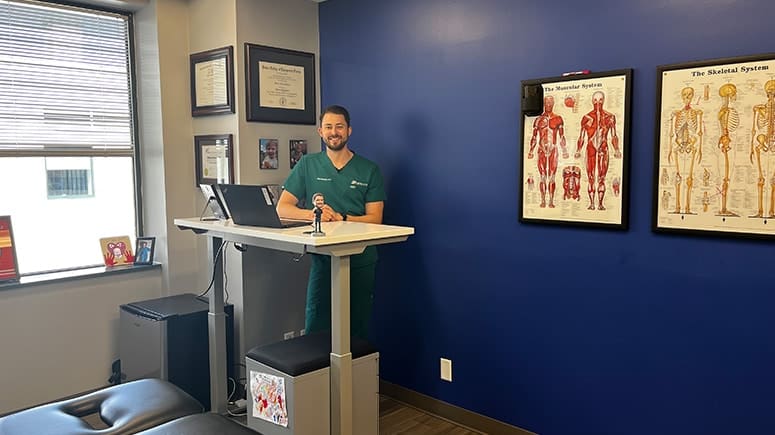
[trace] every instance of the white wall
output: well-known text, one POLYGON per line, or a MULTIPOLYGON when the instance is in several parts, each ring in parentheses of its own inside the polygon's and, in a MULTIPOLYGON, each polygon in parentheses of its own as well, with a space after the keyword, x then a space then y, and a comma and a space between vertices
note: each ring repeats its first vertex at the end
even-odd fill
POLYGON ((0 291, 0 353, 0 414, 100 387, 106 385, 111 373, 111 363, 118 358, 118 334, 119 306, 125 303, 158 297, 161 291, 161 274, 158 268, 147 271, 83 279, 52 285, 27 286, 13 290, 0 291))

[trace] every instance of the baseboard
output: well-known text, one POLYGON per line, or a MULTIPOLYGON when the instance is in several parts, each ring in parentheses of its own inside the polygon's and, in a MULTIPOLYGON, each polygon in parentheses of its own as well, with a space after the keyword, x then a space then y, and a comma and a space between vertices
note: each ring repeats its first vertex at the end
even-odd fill
POLYGON ((387 381, 380 380, 379 393, 384 395, 457 424, 485 434, 512 435, 538 435, 532 432, 517 427, 439 400, 387 381))

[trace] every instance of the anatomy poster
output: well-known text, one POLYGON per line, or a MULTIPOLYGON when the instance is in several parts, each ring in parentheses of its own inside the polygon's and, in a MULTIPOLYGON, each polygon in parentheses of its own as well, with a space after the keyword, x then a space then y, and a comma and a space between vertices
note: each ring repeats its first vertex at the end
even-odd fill
POLYGON ((629 136, 629 117, 631 69, 611 72, 579 75, 550 79, 524 81, 522 86, 540 83, 543 89, 543 107, 541 115, 524 117, 521 156, 522 191, 520 220, 575 224, 589 226, 608 226, 623 229, 627 227, 629 136))
POLYGON ((656 230, 683 230, 764 235, 775 235, 775 92, 775 61, 771 58, 748 57, 659 67, 659 111, 655 185, 655 213, 654 222, 656 230))

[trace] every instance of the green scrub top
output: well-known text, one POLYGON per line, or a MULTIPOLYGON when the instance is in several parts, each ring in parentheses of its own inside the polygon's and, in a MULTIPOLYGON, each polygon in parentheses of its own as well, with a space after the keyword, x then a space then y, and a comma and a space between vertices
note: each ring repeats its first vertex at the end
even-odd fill
MULTIPOLYGON (((365 204, 369 202, 385 201, 386 197, 383 178, 378 166, 373 162, 355 153, 352 158, 341 170, 337 170, 328 157, 325 151, 303 156, 291 172, 285 183, 284 188, 298 199, 303 201, 310 210, 313 206, 312 197, 315 193, 322 193, 327 204, 337 211, 349 215, 361 216, 365 214, 365 204)), ((351 256, 351 267, 355 267, 375 263, 377 259, 376 247, 372 246, 366 249, 363 254, 351 256)))
MULTIPOLYGON (((335 168, 325 152, 303 156, 294 168, 285 183, 284 188, 311 209, 313 207, 312 196, 316 193, 322 193, 326 203, 338 212, 350 215, 365 215, 365 203, 385 200, 384 183, 380 170, 376 164, 356 154, 340 171, 335 168)), ((368 326, 371 312, 377 257, 376 246, 370 246, 361 254, 350 256, 350 299, 351 334, 368 340, 368 326)), ((330 329, 331 293, 330 256, 312 254, 310 274, 307 291, 305 328, 308 333, 330 329)))

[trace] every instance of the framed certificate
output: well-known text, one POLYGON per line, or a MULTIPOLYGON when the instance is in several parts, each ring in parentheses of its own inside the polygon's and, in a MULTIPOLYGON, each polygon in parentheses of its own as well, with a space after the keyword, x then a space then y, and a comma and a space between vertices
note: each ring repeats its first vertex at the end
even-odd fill
POLYGON ((195 186, 198 187, 202 184, 233 183, 234 177, 234 164, 232 146, 233 141, 231 133, 222 135, 207 135, 195 136, 194 140, 195 144, 195 165, 196 173, 195 186))
POLYGON ((270 122, 296 124, 316 124, 315 113, 315 61, 314 54, 246 43, 245 50, 247 121, 270 122))
POLYGON ((221 48, 193 54, 190 55, 191 108, 193 117, 231 113, 235 113, 234 97, 233 48, 229 46, 221 48))

